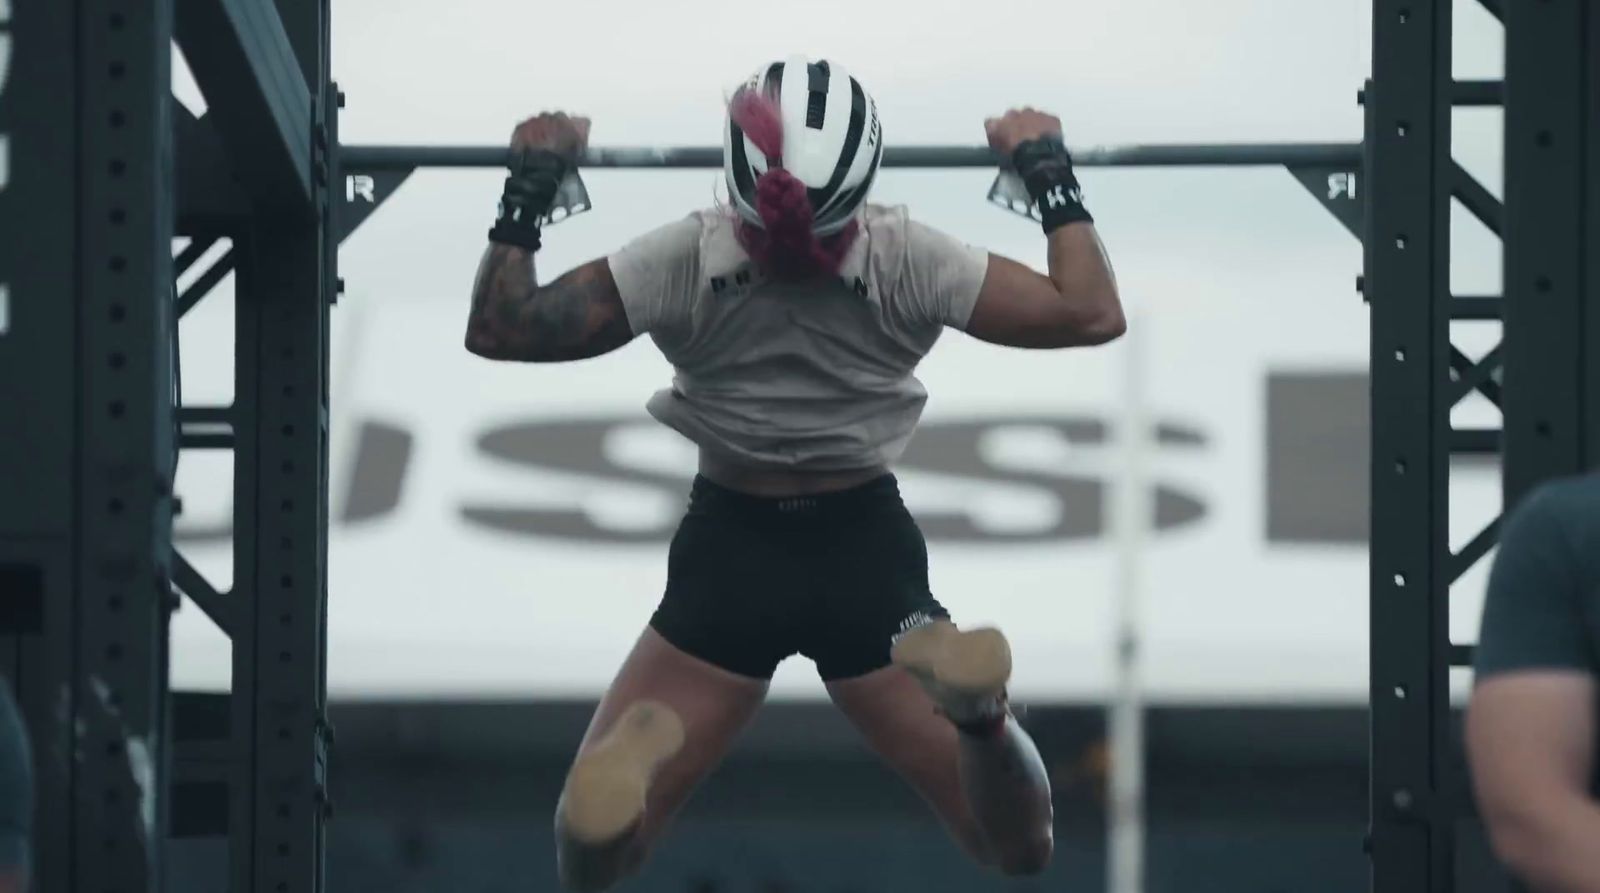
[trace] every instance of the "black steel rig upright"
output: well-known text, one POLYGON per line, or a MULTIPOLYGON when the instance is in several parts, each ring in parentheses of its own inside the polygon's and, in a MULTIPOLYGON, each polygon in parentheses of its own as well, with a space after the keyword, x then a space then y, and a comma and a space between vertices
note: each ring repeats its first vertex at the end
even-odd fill
POLYGON ((327 489, 329 313, 337 292, 330 184, 337 181, 337 94, 330 81, 329 0, 178 0, 177 37, 210 109, 199 121, 181 113, 179 233, 193 240, 183 259, 194 264, 205 247, 224 239, 233 244, 179 301, 180 313, 193 307, 227 270, 234 272, 236 374, 233 405, 181 409, 185 447, 233 449, 233 588, 220 594, 179 554, 175 584, 215 621, 233 642, 232 692, 226 699, 179 695, 175 706, 175 832, 187 836, 228 835, 230 890, 305 893, 322 889, 324 820, 331 808, 325 773, 332 730, 326 720, 327 489))
POLYGON ((1506 235, 1505 272, 1506 307, 1505 436, 1504 501, 1509 508, 1541 481, 1600 467, 1600 215, 1600 10, 1581 0, 1507 4, 1506 235))
POLYGON ((329 77, 328 0, 0 0, 0 164, 0 631, 0 673, 13 683, 32 737, 37 779, 33 869, 36 889, 67 892, 160 891, 167 833, 230 837, 230 890, 315 891, 322 885, 322 819, 326 812, 325 629, 328 309, 336 292, 329 184, 336 181, 336 104, 329 77), (234 587, 220 594, 172 548, 173 485, 180 447, 235 449, 234 587), (237 382, 232 406, 183 408, 174 390, 177 319, 229 271, 236 271, 237 382), (220 698, 168 694, 167 625, 179 589, 215 620, 234 645, 233 689, 220 698), (197 121, 170 97, 173 37, 181 41, 212 111, 197 121), (175 275, 191 268, 219 238, 233 241, 233 251, 175 300, 175 275), (174 258, 175 235, 194 240, 174 258))
POLYGON ((166 637, 174 460, 171 265, 173 147, 169 111, 172 0, 0 3, 0 40, 10 41, 0 69, 0 589, 4 594, 0 658, 30 727, 36 771, 35 888, 52 891, 155 890, 160 882, 168 772, 166 637))
MULTIPOLYGON (((1503 406, 1500 347, 1474 361, 1451 342, 1453 320, 1499 320, 1505 301, 1497 295, 1455 295, 1451 287, 1451 203, 1456 200, 1496 235, 1502 234, 1505 209, 1452 155, 1452 113, 1458 105, 1493 105, 1502 101, 1503 83, 1457 82, 1452 77, 1453 0, 1374 0, 1372 78, 1365 92, 1368 208, 1365 290, 1371 306, 1370 790, 1371 816, 1369 839, 1374 893, 1444 893, 1455 888, 1455 829, 1458 817, 1470 811, 1451 713, 1449 669, 1470 662, 1470 650, 1450 642, 1450 587, 1494 547, 1500 521, 1492 520, 1457 552, 1449 539, 1451 466, 1454 456, 1498 453, 1500 431, 1454 428, 1450 411, 1472 392, 1503 406)), ((1502 16, 1499 0, 1480 0, 1493 15, 1502 16)))

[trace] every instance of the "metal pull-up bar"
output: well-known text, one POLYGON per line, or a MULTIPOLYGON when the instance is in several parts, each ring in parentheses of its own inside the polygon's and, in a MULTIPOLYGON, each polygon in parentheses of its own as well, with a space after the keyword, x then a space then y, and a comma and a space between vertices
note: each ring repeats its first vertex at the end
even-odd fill
MULTIPOLYGON (((1278 144, 1197 144, 1090 146, 1073 149, 1074 162, 1081 166, 1116 167, 1180 166, 1260 166, 1361 168, 1363 151, 1360 143, 1286 143, 1278 144)), ((492 168, 508 166, 510 152, 506 147, 342 145, 341 162, 346 171, 393 171, 429 167, 492 168)), ((631 148, 591 148, 581 157, 580 168, 717 168, 723 165, 722 147, 631 148)), ((886 148, 883 166, 905 168, 997 168, 1000 157, 986 146, 904 146, 886 148)))
MULTIPOLYGON (((1362 143, 1262 143, 1258 144, 1188 144, 1089 146, 1073 149, 1074 161, 1082 167, 1280 167, 1285 169, 1353 234, 1361 238, 1364 192, 1356 188, 1365 152, 1362 143)), ((341 240, 355 230, 416 170, 426 168, 504 168, 511 163, 509 146, 440 146, 340 145, 337 161, 348 180, 338 222, 341 240)), ((578 163, 584 169, 718 169, 724 164, 722 147, 588 148, 578 163)), ((1001 168, 1001 159, 992 149, 980 146, 887 146, 882 166, 892 168, 945 169, 1001 168)), ((575 185, 567 211, 589 209, 586 191, 575 185)), ((1004 176, 990 192, 990 200, 1004 206, 1007 190, 1004 176)))

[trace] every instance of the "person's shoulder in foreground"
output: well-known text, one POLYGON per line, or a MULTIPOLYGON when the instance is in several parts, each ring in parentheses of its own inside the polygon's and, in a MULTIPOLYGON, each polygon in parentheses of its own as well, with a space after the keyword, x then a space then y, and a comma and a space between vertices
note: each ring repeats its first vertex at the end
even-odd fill
POLYGON ((1595 799, 1597 674, 1600 664, 1600 475, 1549 482, 1528 495, 1507 517, 1490 579, 1476 660, 1477 674, 1467 721, 1467 746, 1477 802, 1499 858, 1535 890, 1568 893, 1600 893, 1600 803, 1595 799))
POLYGON ((1582 475, 1557 479, 1540 484, 1515 510, 1514 514, 1542 516, 1554 519, 1568 526, 1576 545, 1592 545, 1600 534, 1600 470, 1582 475))
POLYGON ((1599 631, 1600 609, 1600 473, 1548 482, 1531 492, 1506 518, 1490 580, 1476 662, 1479 678, 1530 667, 1568 667, 1595 671, 1597 646, 1592 634, 1599 631))

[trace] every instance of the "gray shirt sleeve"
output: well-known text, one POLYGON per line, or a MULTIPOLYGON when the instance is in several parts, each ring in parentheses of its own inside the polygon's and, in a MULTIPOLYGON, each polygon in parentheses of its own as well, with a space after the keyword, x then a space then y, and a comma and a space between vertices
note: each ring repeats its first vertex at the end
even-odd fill
POLYGON ((906 254, 900 293, 912 313, 923 322, 963 329, 969 321, 988 271, 989 254, 986 249, 970 245, 927 225, 908 219, 905 231, 906 254))
POLYGON ((1478 678, 1517 670, 1549 669, 1597 671, 1594 644, 1591 640, 1585 588, 1591 584, 1579 546, 1581 532, 1589 521, 1583 512, 1594 510, 1564 484, 1548 485, 1529 495, 1510 515, 1501 534, 1499 550, 1491 572, 1475 662, 1478 678))
POLYGON ((633 333, 639 335, 680 324, 689 320, 694 297, 698 294, 700 274, 699 250, 702 226, 698 216, 691 216, 658 228, 630 242, 607 259, 633 333))
POLYGON ((28 739, 8 685, 0 684, 0 872, 26 871, 28 865, 33 796, 32 767, 28 739))

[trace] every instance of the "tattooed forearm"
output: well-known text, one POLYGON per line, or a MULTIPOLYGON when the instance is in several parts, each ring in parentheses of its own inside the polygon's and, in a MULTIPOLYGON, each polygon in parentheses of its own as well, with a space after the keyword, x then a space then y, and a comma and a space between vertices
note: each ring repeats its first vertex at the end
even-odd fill
POLYGON ((607 261, 599 260, 577 268, 546 286, 538 287, 531 253, 496 243, 487 249, 476 278, 466 340, 469 351, 492 359, 549 362, 589 358, 621 347, 633 337, 607 261))
POLYGON ((475 278, 467 337, 469 349, 490 348, 498 341, 497 334, 489 324, 492 309, 503 304, 517 305, 528 298, 536 287, 536 278, 532 253, 515 247, 501 244, 491 244, 484 253, 475 278))

